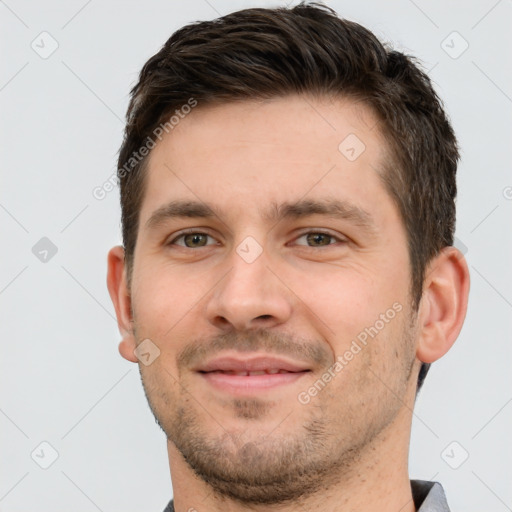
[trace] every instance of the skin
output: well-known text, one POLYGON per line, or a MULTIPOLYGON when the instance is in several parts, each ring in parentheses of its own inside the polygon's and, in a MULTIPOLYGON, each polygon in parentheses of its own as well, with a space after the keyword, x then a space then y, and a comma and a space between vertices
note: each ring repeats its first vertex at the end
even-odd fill
POLYGON ((131 289, 128 289, 123 249, 115 246, 108 255, 108 287, 115 307, 122 339, 119 347, 122 357, 139 364, 144 386, 152 410, 166 435, 176 510, 240 511, 245 510, 414 511, 407 464, 417 377, 421 362, 434 362, 449 350, 461 330, 466 311, 470 277, 464 257, 456 248, 444 248, 427 269, 419 311, 411 310, 410 273, 406 234, 397 209, 379 178, 387 147, 370 110, 349 100, 291 96, 263 102, 247 101, 193 109, 151 152, 135 253, 131 289), (211 386, 194 368, 221 353, 244 357, 262 351, 305 363, 309 371, 294 382, 262 392, 235 395, 211 386), (271 219, 272 206, 299 201, 344 201, 365 212, 367 224, 322 213, 271 219), (210 205, 217 214, 211 217, 171 217, 149 226, 151 215, 170 202, 181 199, 210 205), (354 339, 398 304, 402 308, 347 362, 345 355, 354 339), (339 358, 345 358, 343 368, 307 403, 300 403, 299 394, 311 388, 339 358), (355 161, 348 160, 337 147, 351 133, 365 144, 365 149, 355 161), (138 361, 133 350, 147 338, 161 353, 148 367, 138 361), (254 255, 255 245, 244 245, 250 235, 263 251, 249 264, 236 249, 242 247, 254 255), (176 238, 188 228, 209 237, 176 238))

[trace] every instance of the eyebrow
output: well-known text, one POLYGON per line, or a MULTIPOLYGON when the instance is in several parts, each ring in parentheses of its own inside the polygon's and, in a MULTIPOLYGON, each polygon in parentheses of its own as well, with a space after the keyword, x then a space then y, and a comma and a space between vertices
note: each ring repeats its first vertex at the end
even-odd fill
POLYGON ((153 229, 164 223, 168 220, 175 218, 208 218, 219 217, 211 206, 205 203, 197 201, 191 201, 175 200, 177 201, 172 201, 154 211, 146 223, 145 226, 147 230, 153 229))
MULTIPOLYGON (((273 203, 269 209, 263 212, 263 218, 270 223, 276 223, 286 219, 298 219, 305 218, 315 215, 322 215, 348 221, 369 232, 376 232, 376 225, 370 213, 358 206, 350 202, 336 199, 327 199, 323 200, 300 200, 295 202, 273 203)), ((223 213, 208 203, 192 200, 174 200, 155 210, 145 224, 146 229, 151 230, 163 224, 168 220, 176 218, 201 218, 210 219, 215 217, 222 221, 223 213)))
POLYGON ((348 201, 335 199, 326 199, 322 200, 301 200, 291 203, 286 202, 279 205, 274 203, 269 211, 265 216, 267 220, 276 222, 288 218, 298 219, 316 215, 322 215, 334 218, 348 221, 359 227, 371 232, 377 229, 376 225, 371 214, 362 208, 348 201))

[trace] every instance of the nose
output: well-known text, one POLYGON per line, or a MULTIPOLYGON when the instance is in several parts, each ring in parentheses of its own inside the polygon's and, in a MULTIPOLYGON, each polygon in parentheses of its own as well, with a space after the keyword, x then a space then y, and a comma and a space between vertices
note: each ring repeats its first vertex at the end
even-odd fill
POLYGON ((284 323, 290 318, 292 311, 292 295, 273 270, 268 267, 268 262, 264 251, 255 261, 247 262, 235 252, 229 261, 230 269, 215 287, 207 305, 207 313, 208 321, 216 327, 224 331, 235 330, 250 330, 274 327, 284 323))

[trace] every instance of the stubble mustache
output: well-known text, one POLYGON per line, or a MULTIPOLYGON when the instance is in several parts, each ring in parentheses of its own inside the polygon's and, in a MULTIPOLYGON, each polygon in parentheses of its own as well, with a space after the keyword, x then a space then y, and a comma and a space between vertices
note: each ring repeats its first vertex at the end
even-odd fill
POLYGON ((222 352, 230 350, 245 354, 253 352, 263 352, 294 359, 314 367, 326 367, 334 361, 334 355, 327 349, 327 343, 319 340, 298 338, 289 334, 272 332, 262 329, 252 331, 242 332, 231 331, 214 337, 210 339, 198 338, 187 344, 177 355, 177 367, 180 372, 198 366, 222 352))

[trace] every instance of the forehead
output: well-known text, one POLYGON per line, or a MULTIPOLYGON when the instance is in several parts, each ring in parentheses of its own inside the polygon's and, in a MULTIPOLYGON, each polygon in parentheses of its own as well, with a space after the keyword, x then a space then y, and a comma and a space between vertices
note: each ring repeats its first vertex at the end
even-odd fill
POLYGON ((262 101, 245 101, 209 106, 197 106, 166 134, 151 152, 147 169, 147 187, 141 211, 141 223, 146 221, 154 209, 176 199, 193 199, 216 205, 222 210, 255 215, 265 210, 265 205, 277 205, 302 199, 339 198, 360 206, 371 207, 377 215, 383 199, 389 201, 378 174, 383 172, 383 164, 387 151, 387 145, 379 130, 377 120, 367 106, 347 99, 314 98, 303 96, 292 96, 262 101))

